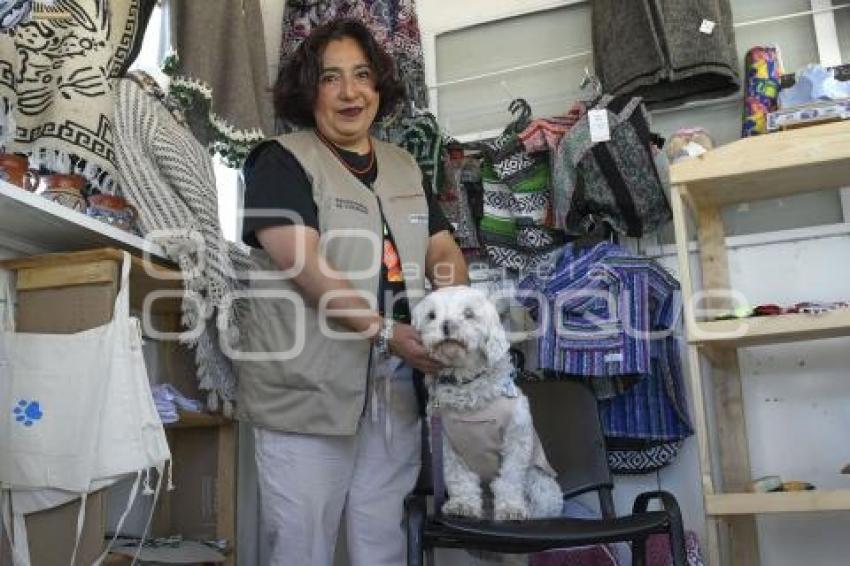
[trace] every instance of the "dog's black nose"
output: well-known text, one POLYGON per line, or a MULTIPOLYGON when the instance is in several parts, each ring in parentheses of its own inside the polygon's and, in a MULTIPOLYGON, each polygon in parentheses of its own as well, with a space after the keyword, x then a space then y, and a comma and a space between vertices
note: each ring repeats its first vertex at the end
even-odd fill
POLYGON ((442 331, 444 335, 444 336, 448 336, 451 332, 451 325, 448 321, 444 321, 442 324, 442 331))

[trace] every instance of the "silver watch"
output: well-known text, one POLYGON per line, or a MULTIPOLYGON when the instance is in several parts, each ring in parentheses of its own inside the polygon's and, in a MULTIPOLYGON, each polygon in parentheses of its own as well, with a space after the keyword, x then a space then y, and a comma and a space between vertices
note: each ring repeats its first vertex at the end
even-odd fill
POLYGON ((389 356, 389 343, 393 333, 393 329, 395 322, 392 318, 386 318, 382 327, 376 337, 375 346, 375 350, 377 354, 383 357, 389 356))

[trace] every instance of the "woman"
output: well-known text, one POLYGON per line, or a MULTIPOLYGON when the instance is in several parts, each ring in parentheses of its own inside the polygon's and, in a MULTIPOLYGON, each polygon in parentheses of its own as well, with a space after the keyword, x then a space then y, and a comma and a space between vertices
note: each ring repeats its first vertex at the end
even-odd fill
POLYGON ((429 203, 416 162, 403 150, 369 137, 372 122, 392 111, 403 91, 393 76, 392 64, 363 25, 353 20, 339 20, 315 29, 281 72, 274 92, 278 116, 303 128, 256 147, 246 162, 245 218, 243 236, 261 265, 286 272, 282 277, 254 280, 243 332, 244 350, 240 357, 240 410, 243 418, 254 423, 265 537, 271 545, 271 563, 295 566, 330 566, 344 509, 350 563, 354 566, 402 565, 406 540, 402 528, 402 499, 414 486, 419 470, 420 426, 412 378, 413 368, 429 373, 439 369, 408 322, 410 309, 423 294, 425 276, 437 287, 468 282, 465 263, 445 220, 429 203))

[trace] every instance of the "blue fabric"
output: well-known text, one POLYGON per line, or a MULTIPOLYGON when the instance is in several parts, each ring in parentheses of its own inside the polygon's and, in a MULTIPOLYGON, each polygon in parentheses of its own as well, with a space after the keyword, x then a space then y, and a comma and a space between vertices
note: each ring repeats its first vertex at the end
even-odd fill
POLYGON ((682 306, 679 282, 654 261, 636 255, 626 248, 607 242, 602 242, 589 249, 566 246, 552 273, 527 275, 519 284, 519 289, 538 292, 547 303, 543 309, 528 296, 523 299, 544 330, 539 339, 538 366, 565 376, 587 380, 600 400, 600 412, 604 434, 610 439, 634 441, 630 446, 637 449, 683 439, 692 434, 683 382, 677 339, 673 335, 679 321, 682 306))
POLYGON ((544 330, 539 339, 539 367, 575 375, 605 377, 628 375, 648 375, 652 372, 650 344, 654 332, 669 333, 678 319, 682 307, 678 282, 656 263, 634 255, 625 248, 605 241, 587 249, 576 249, 571 245, 566 246, 551 275, 531 274, 520 282, 519 289, 538 291, 549 302, 544 310, 532 303, 532 315, 538 317, 544 330))
POLYGON ((654 341, 653 371, 622 394, 599 402, 601 423, 606 437, 653 441, 667 441, 684 439, 692 434, 683 384, 678 345, 675 338, 670 337, 666 339, 654 341))

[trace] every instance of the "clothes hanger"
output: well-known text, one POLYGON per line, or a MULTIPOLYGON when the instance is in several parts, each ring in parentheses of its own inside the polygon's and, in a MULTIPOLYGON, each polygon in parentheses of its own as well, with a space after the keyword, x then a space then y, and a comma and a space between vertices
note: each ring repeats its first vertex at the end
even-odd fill
POLYGON ((508 107, 508 111, 515 117, 505 128, 504 133, 519 133, 531 122, 532 110, 530 105, 526 99, 515 95, 506 80, 501 80, 499 84, 511 100, 508 107))
POLYGON ((591 72, 588 66, 585 66, 583 77, 579 85, 580 92, 587 94, 588 88, 590 96, 582 99, 589 107, 595 106, 603 94, 603 90, 601 82, 597 76, 591 72))
POLYGON ((527 127, 531 120, 532 114, 532 109, 528 102, 523 98, 515 98, 509 105, 508 109, 515 118, 510 122, 506 128, 506 132, 512 132, 517 134, 524 130, 527 127))
POLYGON ((607 241, 611 243, 616 243, 616 235, 609 223, 603 220, 597 222, 593 215, 589 215, 586 220, 587 228, 585 234, 573 241, 573 245, 574 249, 586 249, 592 247, 601 242, 607 241))

